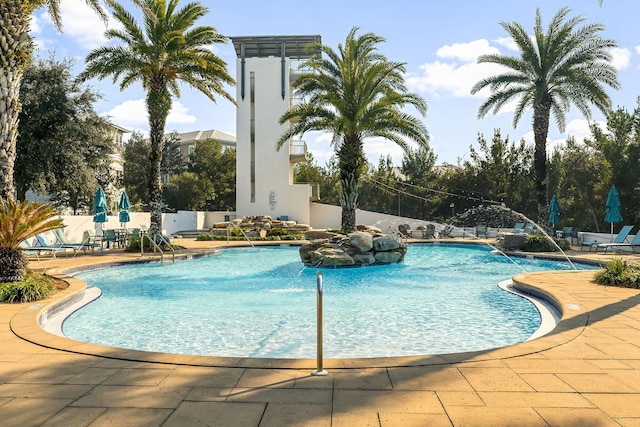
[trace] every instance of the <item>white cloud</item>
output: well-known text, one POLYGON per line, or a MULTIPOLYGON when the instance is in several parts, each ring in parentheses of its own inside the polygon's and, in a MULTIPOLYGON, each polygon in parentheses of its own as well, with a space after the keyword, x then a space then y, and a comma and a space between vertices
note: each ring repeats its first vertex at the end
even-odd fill
POLYGON ((404 152, 403 152, 402 148, 393 142, 385 139, 376 137, 376 138, 367 139, 364 143, 364 151, 369 162, 377 167, 380 157, 392 156, 393 164, 401 164, 404 152))
POLYGON ((640 45, 636 46, 635 45, 635 49, 636 53, 640 54, 640 45))
MULTIPOLYGON (((548 141, 547 145, 550 152, 551 152, 557 147, 565 144, 569 136, 573 137, 577 143, 582 143, 585 138, 591 138, 591 133, 589 121, 584 119, 573 119, 567 123, 566 128, 565 136, 561 138, 548 141)), ((606 129, 606 121, 595 121, 594 123, 602 129, 606 129)))
MULTIPOLYGON (((62 34, 66 40, 84 49, 92 49, 108 43, 104 34, 107 28, 117 28, 122 26, 115 21, 101 1, 109 22, 105 23, 93 9, 88 6, 84 0, 61 0, 60 5, 60 19, 62 26, 62 34)), ((32 34, 36 36, 35 44, 42 50, 51 48, 54 42, 49 40, 41 40, 37 38, 42 34, 46 34, 51 31, 55 31, 51 18, 47 10, 43 10, 41 13, 32 15, 31 30, 32 34)))
POLYGON ((40 22, 40 18, 36 15, 35 14, 31 16, 30 27, 30 31, 32 34, 41 34, 42 30, 42 27, 40 22))
POLYGON ((189 109, 179 102, 174 101, 172 104, 172 107, 167 118, 167 124, 186 124, 195 123, 197 120, 196 116, 188 114, 189 109))
MULTIPOLYGON (((104 114, 109 117, 111 121, 115 124, 125 127, 141 128, 148 129, 148 120, 147 111, 144 99, 125 101, 104 114)), ((186 124, 195 123, 197 119, 195 116, 188 114, 188 109, 183 104, 174 101, 167 120, 167 125, 172 124, 186 124)))
POLYGON ((62 29, 65 35, 70 37, 75 43, 87 49, 91 49, 99 46, 105 44, 106 40, 104 33, 106 29, 105 23, 99 17, 94 10, 87 6, 85 1, 80 0, 63 0, 60 5, 60 14, 63 27, 62 29))
MULTIPOLYGON (((438 57, 443 59, 421 65, 422 74, 409 74, 406 78, 407 84, 410 90, 435 95, 452 95, 456 97, 471 97, 470 91, 474 84, 486 77, 503 72, 504 68, 498 65, 489 63, 477 64, 477 59, 479 55, 500 53, 498 49, 490 45, 484 38, 467 43, 458 43, 441 47, 436 53, 438 57)), ((489 93, 487 88, 474 96, 485 98, 489 93)))
POLYGON ((436 53, 437 56, 444 59, 456 59, 465 62, 475 62, 480 55, 489 54, 495 54, 500 53, 498 49, 490 45, 486 39, 479 39, 474 41, 466 43, 455 43, 451 45, 446 45, 438 49, 436 53))
POLYGON ((505 47, 510 50, 515 51, 519 51, 519 49, 513 38, 509 37, 505 37, 501 38, 493 39, 492 41, 499 45, 505 47))
POLYGON ((616 69, 620 70, 628 68, 630 63, 631 51, 626 48, 613 48, 610 52, 612 56, 612 64, 616 69))
POLYGON ((144 99, 139 99, 137 100, 128 100, 116 106, 111 110, 105 113, 114 124, 125 127, 148 127, 148 121, 147 112, 144 99))

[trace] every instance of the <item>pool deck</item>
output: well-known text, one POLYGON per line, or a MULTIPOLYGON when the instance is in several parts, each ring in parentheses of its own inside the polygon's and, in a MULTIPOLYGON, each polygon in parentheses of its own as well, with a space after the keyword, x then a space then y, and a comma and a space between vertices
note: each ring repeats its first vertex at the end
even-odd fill
MULTIPOLYGON (((562 319, 553 332, 539 339, 504 348, 480 352, 447 355, 365 359, 325 359, 326 376, 311 376, 316 360, 274 360, 171 355, 130 351, 81 343, 51 335, 38 326, 37 317, 43 308, 83 289, 81 281, 69 278, 70 288, 36 304, 0 304, 0 424, 4 426, 262 426, 640 426, 640 290, 599 286, 591 281, 592 271, 539 272, 514 277, 517 284, 546 292, 562 307, 562 319)), ((85 265, 140 259, 140 254, 126 254, 119 249, 99 253, 31 262, 29 267, 57 274, 63 269, 85 265)), ((204 242, 183 239, 184 253, 208 252, 216 245, 227 247, 226 243, 204 242)), ((570 251, 569 256, 606 262, 612 255, 570 251)), ((627 254, 623 258, 640 262, 640 255, 627 254)))

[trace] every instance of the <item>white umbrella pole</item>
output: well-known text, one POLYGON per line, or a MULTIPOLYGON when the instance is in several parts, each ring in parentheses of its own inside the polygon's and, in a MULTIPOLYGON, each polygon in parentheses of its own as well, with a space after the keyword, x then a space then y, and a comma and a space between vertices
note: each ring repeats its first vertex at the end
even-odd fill
POLYGON ((612 221, 611 226, 611 242, 613 242, 613 230, 614 224, 612 221))

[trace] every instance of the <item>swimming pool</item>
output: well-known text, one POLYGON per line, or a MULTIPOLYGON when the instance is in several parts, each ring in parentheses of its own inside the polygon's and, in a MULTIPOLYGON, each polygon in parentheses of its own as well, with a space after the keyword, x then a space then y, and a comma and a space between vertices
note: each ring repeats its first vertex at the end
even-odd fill
MULTIPOLYGON (((67 337, 87 342, 131 349, 185 354, 245 357, 314 358, 316 353, 316 270, 302 267, 296 247, 260 247, 222 250, 219 256, 188 260, 169 264, 149 264, 117 267, 79 274, 78 278, 103 290, 103 296, 76 312, 64 321, 63 330, 67 337)), ((426 244, 411 246, 403 264, 342 269, 324 269, 324 357, 375 357, 447 353, 490 349, 524 341, 539 327, 539 312, 529 301, 498 289, 497 283, 523 271, 567 269, 566 263, 528 259, 511 260, 491 253, 491 248, 477 245, 426 244)))

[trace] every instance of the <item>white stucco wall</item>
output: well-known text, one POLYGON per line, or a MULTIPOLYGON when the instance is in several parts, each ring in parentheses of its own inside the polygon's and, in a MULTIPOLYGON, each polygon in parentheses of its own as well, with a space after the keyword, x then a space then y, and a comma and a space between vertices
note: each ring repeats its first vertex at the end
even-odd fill
MULTIPOLYGON (((289 158, 289 147, 285 144, 277 151, 276 142, 288 126, 277 123, 280 117, 290 106, 289 79, 290 60, 286 58, 285 73, 285 95, 283 100, 281 89, 281 78, 282 66, 280 57, 250 58, 245 59, 245 85, 244 100, 241 95, 241 85, 237 85, 237 100, 238 104, 236 125, 237 139, 236 151, 237 155, 236 165, 237 169, 236 208, 238 217, 253 215, 268 215, 274 218, 286 215, 291 219, 301 223, 310 223, 310 206, 311 187, 306 184, 294 185, 292 181, 291 164, 289 158), (251 154, 251 129, 252 123, 251 104, 252 72, 254 77, 254 111, 255 149, 254 164, 255 200, 251 200, 252 159, 251 154)), ((238 73, 242 72, 240 58, 237 64, 238 73)), ((238 82, 242 80, 240 74, 236 77, 238 82)))
MULTIPOLYGON (((381 229, 383 233, 389 233, 390 231, 397 232, 399 224, 409 224, 411 229, 415 229, 421 225, 425 225, 429 223, 436 225, 436 230, 441 231, 444 227, 444 225, 431 221, 420 220, 413 218, 399 217, 397 216, 356 209, 356 224, 369 225, 375 226, 381 229)), ((311 224, 313 228, 318 229, 328 228, 333 229, 340 229, 341 225, 341 207, 314 202, 311 205, 311 224)), ((451 234, 455 235, 462 235, 462 230, 460 229, 451 234)))

